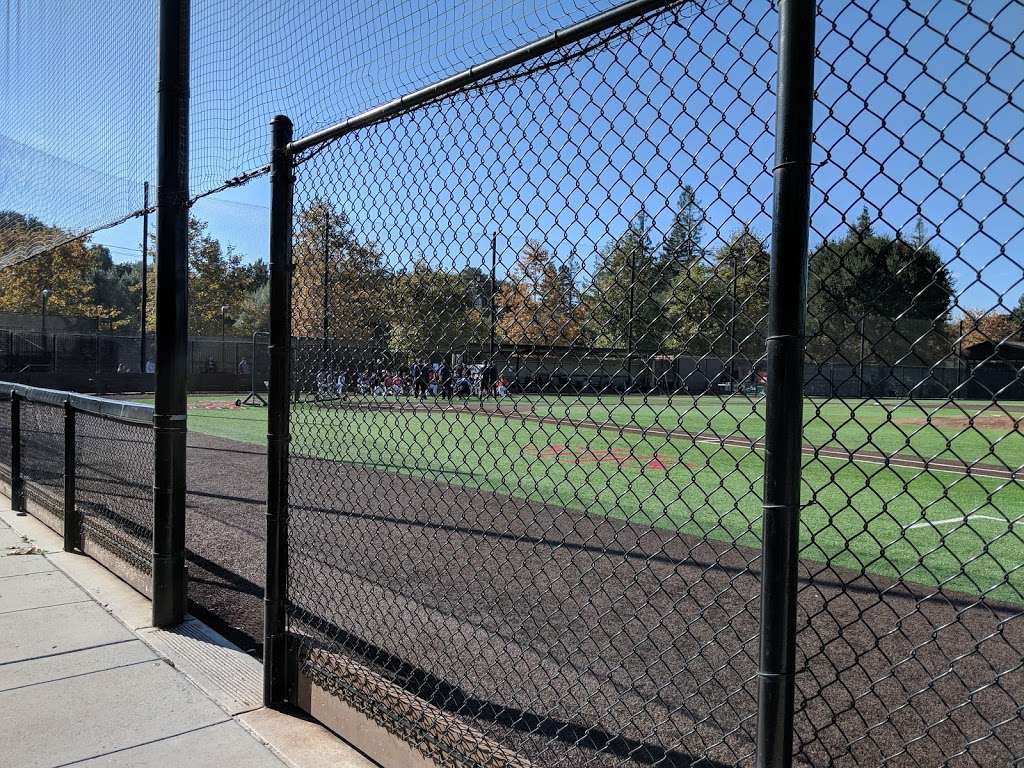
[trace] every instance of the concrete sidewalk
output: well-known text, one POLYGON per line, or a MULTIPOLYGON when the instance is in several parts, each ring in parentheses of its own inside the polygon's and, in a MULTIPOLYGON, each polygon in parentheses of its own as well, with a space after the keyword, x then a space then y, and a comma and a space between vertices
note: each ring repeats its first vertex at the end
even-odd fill
POLYGON ((374 764, 316 724, 261 708, 259 700, 259 665, 194 619, 169 633, 149 627, 149 601, 85 556, 61 552, 60 539, 31 518, 13 515, 0 496, 0 664, 0 764, 26 768, 68 766, 154 768, 265 768, 331 766, 372 768, 374 764))

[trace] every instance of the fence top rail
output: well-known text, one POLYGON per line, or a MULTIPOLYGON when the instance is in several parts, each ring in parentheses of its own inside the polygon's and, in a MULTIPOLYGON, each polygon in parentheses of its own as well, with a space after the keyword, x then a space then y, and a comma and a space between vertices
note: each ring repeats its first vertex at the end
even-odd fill
POLYGON ((17 383, 0 381, 0 400, 9 400, 14 393, 30 402, 63 407, 67 402, 77 411, 111 419, 152 426, 154 409, 151 405, 121 401, 66 391, 34 387, 17 383))
POLYGON ((327 128, 293 141, 287 146, 287 152, 293 156, 320 144, 382 121, 456 91, 542 55, 649 13, 659 11, 676 4, 680 0, 631 0, 614 8, 555 32, 444 79, 370 109, 327 128))

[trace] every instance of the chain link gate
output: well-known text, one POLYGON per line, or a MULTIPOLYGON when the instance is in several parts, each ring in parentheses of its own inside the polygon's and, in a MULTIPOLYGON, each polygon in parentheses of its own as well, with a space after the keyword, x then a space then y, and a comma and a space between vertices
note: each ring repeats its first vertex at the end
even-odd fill
MULTIPOLYGON (((296 142, 286 117, 274 122, 266 679, 267 703, 337 701, 402 738, 436 765, 785 765, 1006 764, 1024 755, 1021 585, 1024 440, 1020 427, 1021 364, 1008 355, 1016 331, 951 320, 977 281, 953 285, 964 245, 1019 238, 1020 213, 978 166, 1019 184, 1021 162, 1008 143, 1022 56, 993 22, 1021 16, 1020 3, 955 19, 925 17, 903 4, 821 4, 815 38, 810 4, 633 3, 296 142), (982 88, 989 88, 988 119, 942 130, 973 111, 982 88), (942 198, 974 182, 971 214, 942 198), (815 72, 814 172, 808 185, 812 133, 807 101, 815 72), (986 158, 976 164, 948 158, 972 147, 986 158), (887 109, 914 140, 902 141, 884 118, 887 109), (984 41, 987 73, 973 60, 984 41), (964 176, 945 182, 945 162, 964 176)), ((992 258, 1021 269, 1003 244, 992 258)))

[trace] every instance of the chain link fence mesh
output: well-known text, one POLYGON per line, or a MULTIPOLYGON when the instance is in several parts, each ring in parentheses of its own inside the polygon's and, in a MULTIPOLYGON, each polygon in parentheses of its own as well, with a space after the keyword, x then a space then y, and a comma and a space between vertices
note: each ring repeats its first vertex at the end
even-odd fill
MULTIPOLYGON (((719 436, 744 439, 757 415, 759 394, 740 390, 740 376, 713 375, 711 400, 690 398, 665 357, 686 349, 699 360, 729 352, 726 327, 696 342, 697 329, 665 314, 657 303, 672 290, 702 292, 729 286, 731 270, 749 267, 766 280, 763 234, 742 225, 762 217, 770 183, 772 85, 760 62, 771 54, 775 15, 682 6, 593 36, 456 94, 310 151, 296 169, 293 302, 294 384, 301 401, 291 407, 289 593, 302 668, 313 680, 379 720, 444 765, 514 765, 737 764, 751 757, 756 725, 758 456, 716 440, 681 440, 684 423, 741 414, 719 436), (696 170, 742 137, 758 152, 696 170)), ((756 361, 763 343, 760 304, 736 301, 736 363, 756 361)))
POLYGON ((82 536, 87 545, 91 541, 113 554, 136 570, 146 574, 152 571, 152 551, 154 446, 152 425, 127 422, 79 412, 76 416, 76 505, 82 516, 82 536))
POLYGON ((64 409, 59 406, 23 400, 20 405, 21 467, 26 502, 37 504, 56 516, 56 524, 63 521, 64 497, 64 409))
POLYGON ((13 450, 16 439, 20 450, 20 478, 27 510, 39 517, 87 553, 95 557, 142 590, 149 590, 144 578, 152 569, 153 472, 153 429, 144 412, 127 419, 113 414, 136 405, 83 397, 70 393, 7 384, 7 390, 0 394, 0 476, 8 495, 13 494, 13 450), (74 493, 66 496, 65 459, 68 400, 72 404, 74 436, 74 493), (18 399, 19 425, 17 436, 12 426, 12 389, 21 392, 18 399), (67 509, 72 500, 79 525, 69 533, 67 509))
POLYGON ((817 89, 809 294, 808 369, 840 390, 827 399, 812 399, 804 413, 805 450, 800 642, 802 672, 798 677, 798 752, 810 765, 1010 765, 1024 755, 1019 719, 1024 680, 1024 572, 1022 384, 1024 307, 1014 301, 1024 275, 1020 251, 1022 215, 1019 93, 1024 56, 1017 41, 1024 19, 1024 7, 1014 2, 975 5, 860 3, 824 5, 819 16, 817 89))
MULTIPOLYGON (((459 91, 312 147, 295 158, 288 542, 290 623, 302 673, 445 765, 747 765, 753 763, 760 577, 761 496, 777 15, 768 5, 686 3, 600 33, 459 91)), ((803 427, 804 476, 799 598, 796 754, 802 765, 1003 765, 1021 757, 1022 627, 1022 331, 1019 194, 1020 53, 1010 33, 1024 22, 1020 3, 985 8, 825 2, 819 8, 811 249, 803 427)))
POLYGON ((12 436, 11 429, 11 410, 9 396, 4 393, 0 393, 0 480, 9 487, 11 479, 10 473, 11 463, 12 436))

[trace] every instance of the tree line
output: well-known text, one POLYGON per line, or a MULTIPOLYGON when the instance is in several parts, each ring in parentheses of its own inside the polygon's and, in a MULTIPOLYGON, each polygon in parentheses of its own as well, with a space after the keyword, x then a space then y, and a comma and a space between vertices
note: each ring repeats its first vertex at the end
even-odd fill
MULTIPOLYGON (((770 261, 765 235, 741 226, 716 250, 705 247, 706 222, 693 188, 683 188, 667 235, 659 243, 649 217, 643 212, 595 254, 583 255, 570 248, 561 260, 549 245, 528 238, 501 279, 476 266, 455 266, 451 255, 414 258, 390 267, 382 245, 358 238, 347 213, 319 199, 298 212, 294 245, 293 332, 300 336, 333 338, 355 346, 416 356, 469 347, 487 347, 492 336, 497 344, 573 347, 624 353, 732 357, 754 362, 764 354, 770 261)), ((1019 337, 1024 318, 1024 297, 1014 313, 965 312, 963 320, 951 321, 956 295, 953 278, 919 220, 913 235, 878 232, 866 209, 843 232, 818 244, 811 253, 808 280, 808 354, 819 361, 877 361, 894 364, 927 365, 951 357, 961 343, 1019 337)))
MULTIPOLYGON (((594 254, 563 248, 564 257, 541 240, 526 240, 501 278, 478 266, 460 266, 464 255, 424 256, 393 265, 380 244, 359 238, 346 212, 321 199, 297 211, 293 250, 293 333, 304 337, 326 336, 352 345, 416 356, 454 349, 502 344, 587 348, 641 356, 678 354, 758 360, 764 352, 770 259, 764 234, 741 225, 716 250, 705 246, 706 219, 694 189, 683 187, 667 233, 660 241, 649 217, 643 211, 594 254)), ((890 363, 932 364, 977 341, 1019 338, 1024 320, 1024 296, 1012 312, 963 311, 963 318, 950 319, 956 305, 954 280, 919 219, 913 235, 878 232, 866 208, 852 224, 812 249, 808 279, 808 354, 819 361, 872 359, 890 363)), ((49 310, 54 313, 92 317, 111 330, 137 330, 140 315, 141 261, 115 264, 106 248, 83 239, 67 242, 32 260, 0 272, 0 311, 38 313, 43 288, 50 288, 49 310)), ((268 269, 262 258, 247 264, 242 255, 210 234, 207 223, 192 217, 189 224, 189 324, 193 335, 220 334, 222 319, 229 332, 247 334, 267 326, 269 315, 268 269)), ((58 237, 65 234, 21 213, 0 212, 0 252, 20 238, 58 237)), ((155 327, 155 238, 150 240, 148 327, 155 327)))
MULTIPOLYGON (((142 260, 115 263, 107 246, 91 243, 89 238, 78 238, 55 247, 37 257, 0 271, 0 312, 39 314, 42 307, 42 291, 49 289, 47 304, 49 313, 94 319, 102 331, 137 332, 140 326, 142 289, 142 260)), ((243 255, 209 235, 207 223, 192 217, 189 223, 189 333, 200 335, 220 334, 222 319, 228 333, 247 334, 266 328, 269 317, 269 274, 265 260, 245 263, 243 255)), ((21 242, 69 239, 69 234, 25 214, 0 210, 0 253, 21 242)), ((147 302, 147 329, 155 329, 155 234, 148 243, 147 302)))

